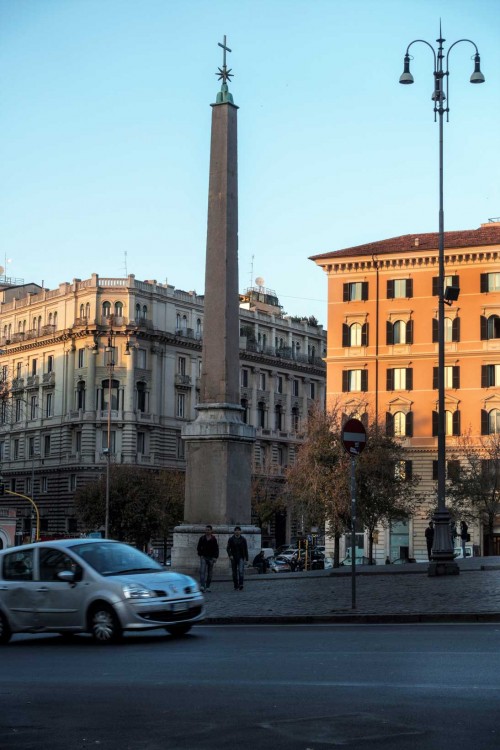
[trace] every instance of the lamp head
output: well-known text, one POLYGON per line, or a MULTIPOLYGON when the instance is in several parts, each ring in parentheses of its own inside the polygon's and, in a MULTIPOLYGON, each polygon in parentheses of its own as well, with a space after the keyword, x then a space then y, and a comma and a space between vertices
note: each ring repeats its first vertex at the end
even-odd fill
POLYGON ((473 74, 471 75, 470 82, 475 84, 480 83, 485 83, 485 78, 480 69, 480 57, 479 53, 476 53, 474 58, 475 64, 475 68, 473 74))
POLYGON ((443 299, 446 304, 451 305, 454 300, 455 302, 458 298, 460 293, 460 288, 456 286, 448 285, 444 291, 443 299))
POLYGON ((404 69, 403 73, 400 77, 399 82, 401 84, 414 84, 414 79, 411 73, 409 68, 410 62, 410 57, 408 53, 404 56, 404 69))

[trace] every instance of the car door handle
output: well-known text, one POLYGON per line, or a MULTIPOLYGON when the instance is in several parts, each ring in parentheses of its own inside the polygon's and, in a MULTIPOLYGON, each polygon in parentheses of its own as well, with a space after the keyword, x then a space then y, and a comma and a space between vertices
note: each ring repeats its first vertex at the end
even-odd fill
POLYGON ((49 591, 49 588, 47 587, 41 587, 35 590, 40 593, 44 593, 49 591))

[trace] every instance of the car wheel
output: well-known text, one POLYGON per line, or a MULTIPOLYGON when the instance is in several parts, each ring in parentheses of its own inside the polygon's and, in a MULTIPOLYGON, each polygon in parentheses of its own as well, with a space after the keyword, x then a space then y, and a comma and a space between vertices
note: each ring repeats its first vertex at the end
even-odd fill
POLYGON ((176 637, 180 637, 188 633, 192 627, 192 623, 183 623, 181 624, 177 624, 169 626, 165 628, 167 632, 176 637))
POLYGON ((0 611, 0 644, 7 644, 11 637, 11 632, 6 616, 0 611))
POLYGON ((122 630, 117 617, 112 607, 106 604, 98 604, 91 610, 89 618, 89 628, 94 640, 98 643, 104 644, 117 642, 121 638, 122 630))

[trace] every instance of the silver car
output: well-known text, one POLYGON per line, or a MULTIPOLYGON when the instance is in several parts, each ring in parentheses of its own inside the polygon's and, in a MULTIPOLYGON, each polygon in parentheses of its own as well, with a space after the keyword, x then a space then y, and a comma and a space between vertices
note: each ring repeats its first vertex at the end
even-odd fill
POLYGON ((90 632, 98 643, 108 643, 118 640, 125 630, 132 631, 163 628, 173 635, 182 635, 188 632, 194 623, 205 617, 204 599, 195 580, 185 575, 168 571, 145 554, 124 543, 100 539, 67 539, 55 541, 35 543, 6 549, 0 552, 0 643, 7 643, 13 633, 37 633, 50 632, 67 633, 90 632))

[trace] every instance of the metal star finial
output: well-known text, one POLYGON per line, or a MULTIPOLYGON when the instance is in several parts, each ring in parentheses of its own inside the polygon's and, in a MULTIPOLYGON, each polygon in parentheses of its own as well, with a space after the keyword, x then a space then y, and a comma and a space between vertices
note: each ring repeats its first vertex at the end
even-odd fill
POLYGON ((231 50, 226 44, 226 35, 224 35, 224 39, 223 43, 217 43, 223 50, 223 66, 218 68, 218 72, 214 75, 218 75, 218 80, 222 80, 223 84, 227 84, 227 82, 235 75, 231 73, 231 69, 228 69, 226 65, 226 52, 231 52, 231 50))

